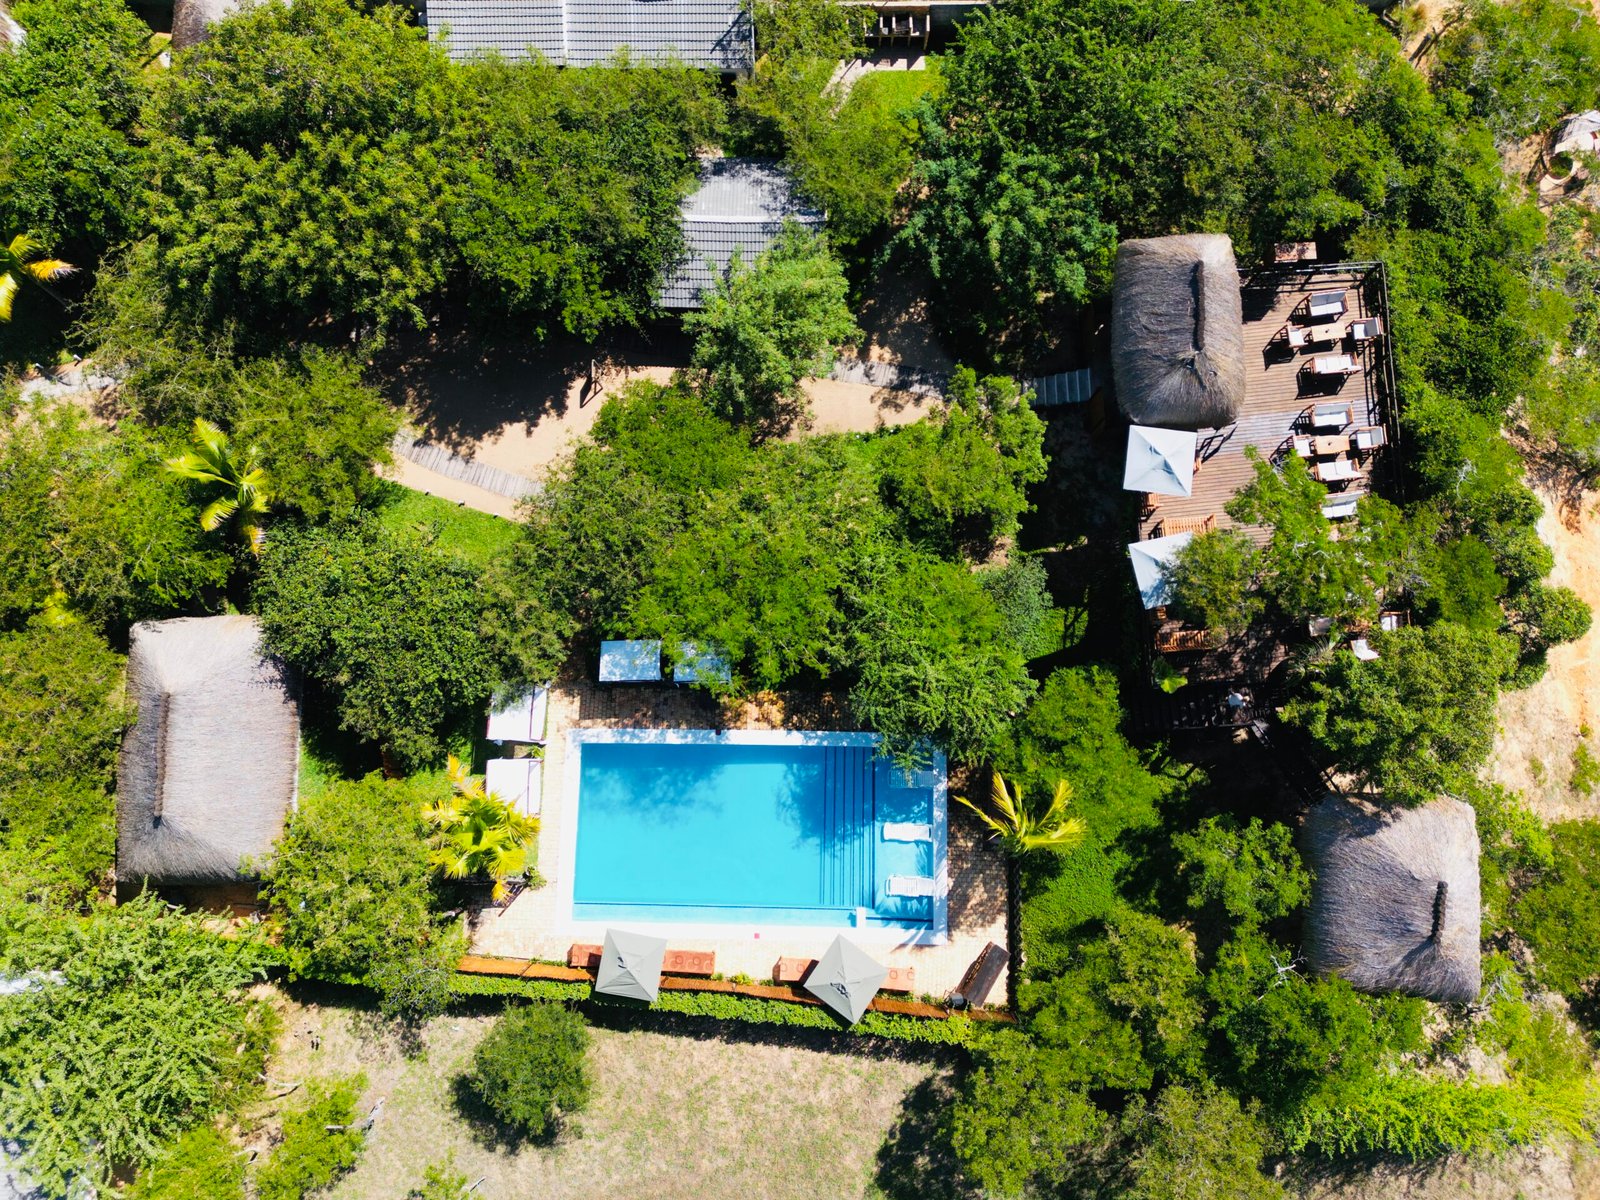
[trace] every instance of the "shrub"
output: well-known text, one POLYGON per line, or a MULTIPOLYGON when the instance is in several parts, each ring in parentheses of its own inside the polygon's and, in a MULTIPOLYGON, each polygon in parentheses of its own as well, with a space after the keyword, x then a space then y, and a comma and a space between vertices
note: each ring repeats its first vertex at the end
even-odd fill
POLYGON ((1131 1162, 1135 1181, 1127 1200, 1277 1200, 1285 1195, 1282 1185, 1260 1172, 1270 1136, 1262 1122, 1228 1093, 1207 1084, 1197 1087, 1170 1086, 1162 1091, 1152 1107, 1138 1106, 1124 1121, 1136 1143, 1131 1162))
POLYGON ((1574 1000, 1581 998, 1592 981, 1600 974, 1600 821, 1568 821, 1551 827, 1553 859, 1550 869, 1515 902, 1512 927, 1525 938, 1534 951, 1536 974, 1546 985, 1574 1000))
POLYGON ((434 916, 428 847, 419 814, 423 803, 444 797, 446 783, 386 782, 373 775, 359 781, 339 781, 301 802, 263 875, 264 889, 294 973, 335 982, 360 983, 373 979, 383 985, 386 996, 403 996, 415 981, 407 982, 411 966, 425 967, 451 942, 450 931, 434 916))
POLYGON ((244 1200, 245 1161, 239 1149, 233 1145, 213 1126, 208 1124, 188 1131, 139 1174, 124 1196, 128 1200, 244 1200))
POLYGON ((1256 929, 1261 923, 1288 915, 1307 901, 1311 879, 1294 847, 1292 830, 1284 824, 1263 825, 1256 817, 1242 828, 1235 818, 1227 816, 1206 819, 1193 833, 1176 835, 1172 844, 1179 857, 1179 875, 1186 885, 1189 908, 1208 911, 1240 929, 1256 929))
POLYGON ((581 1111, 588 1102, 590 1088, 585 1062, 591 1036, 581 1016, 563 1006, 548 1004, 519 1006, 503 1015, 475 1051, 467 1083, 486 1106, 502 1121, 535 1138, 550 1137, 561 1125, 565 1117, 581 1111))
POLYGON ((263 1166, 256 1171, 255 1184, 257 1200, 299 1200, 327 1186, 354 1167, 363 1149, 365 1133, 352 1127, 356 1120, 356 1102, 367 1085, 364 1077, 359 1075, 329 1083, 320 1081, 309 1084, 306 1105, 284 1119, 282 1139, 263 1166))
POLYGON ((465 1193, 470 1181, 468 1176, 454 1167, 453 1154, 446 1160, 429 1164, 425 1167, 421 1184, 413 1188, 407 1193, 406 1200, 459 1200, 465 1193))
POLYGON ((445 729, 486 702, 498 678, 486 642, 478 633, 482 614, 477 573, 453 555, 442 554, 405 535, 393 533, 368 516, 333 527, 275 530, 263 554, 255 598, 266 646, 302 671, 333 698, 342 727, 379 744, 402 771, 440 765, 445 729))

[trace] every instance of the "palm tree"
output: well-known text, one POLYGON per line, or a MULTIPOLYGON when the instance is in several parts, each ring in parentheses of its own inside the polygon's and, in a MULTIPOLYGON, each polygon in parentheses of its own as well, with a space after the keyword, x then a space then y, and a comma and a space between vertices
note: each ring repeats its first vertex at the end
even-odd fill
POLYGON ((195 448, 166 463, 167 469, 178 475, 205 483, 222 485, 228 491, 208 504, 199 517, 202 528, 209 532, 232 519, 254 553, 259 554, 265 538, 263 523, 267 510, 267 473, 257 465, 257 452, 254 446, 247 447, 240 461, 230 451, 228 435, 209 421, 197 417, 193 425, 195 448))
POLYGON ((1081 819, 1067 814, 1072 798, 1072 788, 1065 778, 1057 783, 1049 806, 1042 812, 1034 812, 1025 801, 1019 785, 1014 798, 999 772, 993 772, 991 803, 999 815, 993 815, 963 797, 956 797, 957 801, 972 809, 996 835, 1010 853, 1019 855, 1035 849, 1048 848, 1064 851, 1074 849, 1083 842, 1087 826, 1081 819))
POLYGON ((434 847, 428 861, 450 879, 487 874, 493 881, 493 900, 501 903, 510 891, 506 880, 526 870, 528 847, 539 830, 539 819, 522 815, 486 788, 483 781, 472 778, 454 754, 447 759, 453 794, 447 799, 422 809, 422 818, 434 829, 434 847))
POLYGON ((62 260, 37 258, 43 244, 26 234, 18 234, 6 245, 0 248, 0 321, 8 322, 12 319, 14 299, 25 280, 47 288, 48 282, 62 278, 76 270, 73 265, 62 260))

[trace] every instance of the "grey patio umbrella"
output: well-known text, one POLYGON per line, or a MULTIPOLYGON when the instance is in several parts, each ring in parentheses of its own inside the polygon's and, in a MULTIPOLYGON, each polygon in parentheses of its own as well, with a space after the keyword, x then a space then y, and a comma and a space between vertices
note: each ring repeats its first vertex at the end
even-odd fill
POLYGON ((809 974, 803 987, 850 1024, 860 1020, 879 988, 888 976, 888 971, 856 945, 841 936, 837 937, 809 974))
POLYGON ((610 995, 654 1002, 658 995, 664 955, 668 945, 667 940, 621 930, 607 930, 594 987, 594 991, 610 995))

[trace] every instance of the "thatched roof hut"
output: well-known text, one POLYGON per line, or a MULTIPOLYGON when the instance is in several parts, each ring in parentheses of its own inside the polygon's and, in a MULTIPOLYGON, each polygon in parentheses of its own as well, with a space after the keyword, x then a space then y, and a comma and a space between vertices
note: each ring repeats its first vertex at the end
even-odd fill
POLYGON ((128 667, 128 690, 137 708, 136 722, 125 738, 118 770, 118 874, 120 881, 178 885, 234 883, 248 877, 240 870, 241 858, 259 859, 271 850, 294 803, 298 754, 298 706, 282 667, 261 655, 259 624, 249 616, 219 616, 140 623, 133 628, 128 667))
POLYGON ((0 47, 8 48, 22 46, 26 36, 24 29, 12 16, 8 0, 0 0, 0 47))
POLYGON ((173 50, 183 50, 195 45, 206 37, 211 26, 239 9, 238 0, 175 0, 171 33, 171 46, 173 50))
POLYGON ((1480 929, 1479 846, 1473 809, 1462 802, 1440 798, 1414 809, 1384 811, 1348 798, 1331 796, 1310 810, 1304 829, 1305 850, 1315 878, 1305 933, 1307 959, 1318 973, 1338 975, 1359 989, 1372 992, 1402 992, 1440 1001, 1471 1002, 1480 991, 1480 929))
POLYGON ((1245 373, 1242 310, 1239 275, 1229 239, 1219 234, 1197 234, 1125 241, 1118 246, 1114 278, 1111 351, 1118 399, 1123 412, 1136 424, 1189 429, 1220 427, 1234 421, 1245 396, 1245 373))

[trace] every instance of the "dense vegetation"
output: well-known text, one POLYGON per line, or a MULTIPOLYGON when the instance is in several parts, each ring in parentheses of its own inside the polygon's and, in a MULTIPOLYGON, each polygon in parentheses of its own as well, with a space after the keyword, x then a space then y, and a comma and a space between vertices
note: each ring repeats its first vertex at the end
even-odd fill
MULTIPOLYGON (((244 992, 270 961, 299 976, 373 988, 386 1014, 425 1018, 467 992, 576 1000, 569 985, 456 979, 459 892, 443 883, 452 752, 470 760, 483 706, 496 691, 583 670, 599 637, 661 637, 670 661, 690 642, 726 655, 731 677, 704 683, 730 705, 767 690, 829 694, 906 758, 937 744, 957 763, 994 769, 1025 815, 1071 832, 1049 850, 1012 836, 1022 947, 1015 1029, 872 1013, 860 1031, 966 1047, 971 1059, 939 1130, 971 1183, 995 1195, 1274 1198, 1271 1158, 1475 1154, 1596 1134, 1592 1029, 1600 970, 1596 824, 1542 825, 1514 792, 1484 783, 1500 689, 1534 683, 1551 649, 1588 631, 1588 607, 1550 574, 1524 458, 1575 484, 1600 472, 1600 259, 1589 205, 1537 208, 1501 162, 1600 95, 1600 29, 1564 0, 1471 3, 1452 15, 1421 73, 1374 15, 1340 0, 1009 0, 973 16, 929 71, 868 74, 843 95, 834 68, 863 45, 860 14, 825 0, 757 6, 758 70, 730 86, 685 68, 450 61, 401 4, 314 0, 248 7, 168 66, 123 0, 16 0, 27 41, 0 54, 0 245, 21 234, 82 270, 43 282, 21 272, 0 349, 8 367, 90 350, 118 383, 89 406, 0 392, 0 974, 21 989, 0 1001, 0 1135, 49 1195, 136 1169, 131 1196, 297 1196, 332 1184, 358 1154, 359 1079, 301 1097, 271 1154, 247 1168, 225 1126, 262 1078, 274 1020, 244 992), (1245 799, 1175 749, 1131 743, 1123 710, 1150 681, 1120 651, 1123 614, 1090 642, 1057 602, 1082 594, 1104 527, 1079 540, 1049 452, 1084 434, 1063 417, 1048 431, 1013 378, 1051 369, 1071 330, 1094 327, 1119 239, 1194 229, 1225 231, 1248 264, 1285 239, 1315 238, 1324 257, 1385 263, 1401 417, 1403 475, 1337 528, 1302 463, 1263 464, 1228 512, 1269 532, 1264 544, 1226 532, 1196 538, 1176 569, 1176 610, 1226 639, 1331 618, 1333 636, 1296 654, 1283 716, 1371 797, 1402 805, 1459 795, 1478 812, 1488 958, 1481 1004, 1445 1009, 1306 976, 1295 951, 1310 886, 1283 803, 1245 799), (692 369, 610 400, 513 524, 386 484, 399 359, 461 330, 540 348, 648 328, 699 151, 779 156, 828 220, 822 238, 794 231, 723 279, 686 328, 692 369), (297 811, 264 875, 271 949, 143 898, 112 908, 114 749, 126 723, 121 656, 137 620, 247 610, 302 680, 307 746, 297 811), (807 436, 803 384, 859 334, 852 306, 891 257, 931 281, 930 312, 965 362, 925 420, 869 434, 807 436), (231 464, 218 483, 170 469, 211 432, 231 464), (1396 607, 1414 623, 1368 637, 1379 658, 1362 662, 1339 646, 1396 607), (212 506, 250 492, 252 537, 212 506)), ((566 1006, 514 1006, 477 1054, 470 1084, 496 1119, 546 1138, 586 1101, 585 1026, 566 1006)), ((658 1007, 679 1014, 824 1028, 823 1013, 750 997, 673 992, 658 1007)), ((467 1182, 436 1163, 421 1194, 455 1194, 467 1182)))

